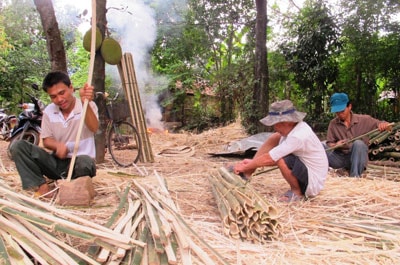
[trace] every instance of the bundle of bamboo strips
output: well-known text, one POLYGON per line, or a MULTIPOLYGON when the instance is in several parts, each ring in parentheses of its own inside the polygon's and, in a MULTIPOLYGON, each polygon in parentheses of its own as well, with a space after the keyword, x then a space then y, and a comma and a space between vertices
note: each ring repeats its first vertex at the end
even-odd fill
POLYGON ((132 124, 133 123, 137 129, 142 143, 141 147, 141 151, 140 162, 154 162, 154 157, 151 146, 147 130, 147 127, 143 110, 138 86, 136 76, 133 60, 132 54, 128 53, 125 53, 122 58, 120 64, 118 64, 118 68, 124 89, 126 97, 128 101, 132 120, 132 124))
POLYGON ((389 166, 393 162, 400 162, 400 122, 396 122, 392 127, 392 131, 385 131, 381 132, 379 131, 375 131, 369 135, 369 159, 372 161, 382 161, 384 165, 387 160, 389 166))
POLYGON ((236 239, 243 239, 255 242, 265 242, 276 238, 279 233, 279 224, 277 220, 277 209, 272 205, 266 201, 254 190, 238 176, 229 172, 226 168, 221 167, 218 172, 209 176, 209 180, 211 184, 214 196, 217 202, 218 207, 222 220, 225 234, 236 239))
POLYGON ((79 217, 68 212, 56 208, 45 203, 15 192, 10 190, 4 185, 0 183, 0 253, 5 261, 15 264, 32 264, 31 258, 41 264, 79 264, 79 262, 85 262, 88 264, 99 264, 96 260, 77 250, 73 246, 69 245, 59 238, 60 235, 69 236, 99 245, 117 255, 119 250, 128 250, 135 246, 145 246, 145 243, 134 239, 130 237, 79 217))
POLYGON ((121 203, 110 221, 107 225, 116 232, 120 232, 126 235, 146 243, 146 246, 137 246, 129 250, 123 249, 119 249, 116 253, 112 253, 109 249, 103 248, 92 249, 91 253, 97 253, 97 261, 103 264, 193 264, 193 261, 199 261, 203 264, 227 264, 220 255, 197 236, 183 220, 177 212, 177 208, 170 197, 163 178, 159 174, 155 173, 160 184, 158 189, 147 185, 142 185, 134 180, 133 185, 135 189, 129 187, 121 198, 121 203), (210 255, 204 250, 188 235, 195 235, 220 263, 215 262, 210 255), (120 217, 116 222, 114 217, 119 215, 120 217), (125 213, 121 215, 121 209, 125 209, 125 213))

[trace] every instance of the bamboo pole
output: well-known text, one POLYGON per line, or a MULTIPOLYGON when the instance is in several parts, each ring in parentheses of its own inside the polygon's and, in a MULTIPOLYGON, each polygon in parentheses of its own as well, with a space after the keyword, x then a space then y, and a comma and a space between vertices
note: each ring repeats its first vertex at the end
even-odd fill
MULTIPOLYGON (((336 145, 325 150, 328 151, 334 150, 336 149, 343 146, 353 142, 357 140, 359 140, 365 137, 369 137, 372 134, 379 132, 380 132, 378 127, 375 129, 370 131, 366 133, 353 138, 348 140, 341 144, 340 145, 336 145)), ((393 122, 388 124, 390 125, 388 126, 392 126, 396 123, 393 122)))
POLYGON ((7 257, 9 258, 4 260, 9 263, 7 264, 28 265, 33 265, 33 263, 29 257, 26 254, 19 244, 13 239, 11 235, 7 233, 3 230, 0 230, 0 233, 3 239, 4 239, 5 245, 7 248, 7 257))
MULTIPOLYGON (((119 204, 117 208, 113 213, 105 225, 105 227, 109 228, 110 227, 114 224, 115 220, 120 214, 125 206, 126 206, 128 194, 129 194, 130 187, 128 185, 125 190, 121 197, 119 204)), ((91 245, 88 251, 89 255, 90 254, 94 256, 99 250, 99 246, 91 245)))
POLYGON ((137 83, 136 75, 132 55, 129 53, 125 53, 122 58, 120 64, 118 64, 118 68, 130 109, 132 121, 137 129, 141 139, 142 145, 141 152, 140 161, 145 162, 154 162, 154 157, 150 143, 141 101, 139 90, 137 83))
POLYGON ((372 139, 371 138, 369 142, 374 144, 377 145, 378 145, 384 141, 390 136, 391 132, 389 131, 385 131, 381 133, 376 136, 376 137, 372 139))
POLYGON ((30 230, 36 233, 37 237, 41 238, 45 238, 45 239, 54 243, 58 245, 62 248, 73 254, 75 256, 93 265, 101 265, 93 259, 72 247, 60 240, 51 235, 46 231, 41 228, 30 223, 25 220, 20 220, 21 223, 30 230))
POLYGON ((1 232, 5 233, 3 232, 5 231, 0 231, 0 256, 1 260, 3 260, 5 265, 11 265, 10 262, 10 258, 7 249, 10 249, 8 245, 6 245, 6 243, 3 237, 2 236, 1 232))
POLYGON ((53 253, 46 253, 43 249, 43 242, 39 240, 31 234, 26 232, 22 227, 14 224, 7 219, 0 215, 0 222, 2 229, 9 233, 18 244, 37 260, 41 264, 45 265, 49 265, 48 260, 50 261, 50 264, 59 264, 57 257, 53 257, 51 254, 53 253))
MULTIPOLYGON (((227 264, 221 255, 212 248, 194 231, 190 227, 177 212, 172 209, 177 207, 173 206, 170 206, 169 200, 162 196, 153 189, 146 188, 142 187, 139 183, 134 180, 133 181, 134 186, 138 188, 143 194, 147 193, 146 197, 157 198, 157 203, 154 203, 155 199, 150 199, 149 203, 157 209, 158 213, 165 216, 168 221, 172 223, 172 227, 176 228, 178 226, 182 227, 182 229, 174 229, 174 233, 181 238, 185 238, 185 242, 188 242, 189 246, 191 250, 196 252, 196 254, 201 255, 206 252, 198 251, 194 250, 191 244, 192 239, 188 235, 187 237, 188 232, 196 237, 203 245, 207 247, 209 251, 213 253, 223 264, 227 264), (179 230, 184 232, 180 235, 178 235, 179 230), (164 212, 168 211, 167 216, 164 212), (187 229, 183 231, 183 227, 187 229)), ((187 255, 188 251, 186 251, 186 248, 181 248, 184 250, 180 252, 183 253, 186 261, 182 264, 187 264, 187 261, 191 259, 187 255)), ((212 259, 209 257, 202 257, 202 259, 212 259)), ((149 251, 149 256, 153 252, 149 251)), ((209 264, 208 262, 203 264, 209 264)), ((154 237, 151 238, 155 239, 154 237)), ((154 242, 151 243, 154 244, 154 242)))
MULTIPOLYGON (((133 258, 133 260, 131 264, 136 265, 145 264, 145 262, 142 263, 143 256, 144 252, 144 247, 136 247, 134 253, 132 260, 133 258)), ((148 226, 143 223, 142 227, 140 231, 139 238, 141 241, 145 242, 148 236, 149 232, 148 226)))
POLYGON ((9 220, 22 229, 27 233, 30 233, 43 243, 44 244, 40 244, 37 246, 42 246, 43 251, 52 253, 52 257, 53 256, 58 258, 60 263, 74 265, 74 264, 78 265, 78 263, 69 255, 65 253, 65 251, 60 248, 58 244, 54 244, 54 241, 49 239, 48 234, 34 226, 30 223, 23 219, 22 220, 18 219, 9 218, 9 220))
MULTIPOLYGON (((81 114, 81 118, 78 129, 75 141, 74 147, 73 154, 71 158, 70 164, 66 180, 71 181, 72 176, 74 168, 76 158, 79 147, 79 144, 84 123, 87 109, 89 102, 86 98, 83 105, 81 114)), ((96 0, 92 0, 92 9, 91 32, 91 43, 90 60, 88 80, 87 83, 91 85, 94 66, 95 57, 96 35, 96 0)))
MULTIPOLYGON (((63 227, 84 233, 101 238, 105 240, 109 239, 117 245, 121 247, 130 248, 130 243, 138 244, 139 245, 143 245, 144 243, 125 237, 118 233, 113 232, 112 230, 106 231, 97 230, 93 228, 79 224, 53 216, 37 210, 10 202, 0 199, 0 205, 4 205, 2 211, 8 210, 4 206, 8 206, 9 208, 18 210, 33 216, 42 218, 47 221, 51 222, 53 224, 49 228, 63 229, 63 227)), ((12 214, 14 212, 8 212, 12 214)))
MULTIPOLYGON (((8 203, 11 209, 22 209, 33 217, 44 217, 44 219, 49 221, 56 220, 56 224, 60 221, 61 224, 65 219, 61 219, 66 218, 72 221, 67 221, 72 224, 73 222, 80 223, 82 227, 87 226, 95 231, 95 230, 102 231, 108 233, 114 234, 115 239, 121 238, 119 234, 114 232, 110 229, 104 226, 95 223, 68 212, 49 205, 45 203, 15 192, 8 189, 1 185, 0 186, 0 192, 1 192, 15 198, 17 198, 32 204, 32 205, 41 207, 50 213, 57 215, 57 216, 52 216, 41 211, 34 209, 31 205, 30 207, 8 203), (59 216, 63 218, 60 218, 56 217, 59 216)), ((121 242, 125 243, 129 243, 131 239, 130 238, 122 237, 124 238, 121 242)), ((0 199, 0 201, 6 202, 8 201, 0 199)), ((143 244, 138 242, 136 243, 143 244)))

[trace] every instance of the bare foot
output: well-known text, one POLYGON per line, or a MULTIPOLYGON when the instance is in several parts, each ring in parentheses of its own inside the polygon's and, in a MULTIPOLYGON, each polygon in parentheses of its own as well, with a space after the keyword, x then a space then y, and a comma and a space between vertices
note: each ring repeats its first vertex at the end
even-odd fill
POLYGON ((39 197, 52 198, 54 192, 53 191, 55 190, 50 190, 49 184, 45 183, 40 186, 39 187, 35 193, 35 197, 39 197))

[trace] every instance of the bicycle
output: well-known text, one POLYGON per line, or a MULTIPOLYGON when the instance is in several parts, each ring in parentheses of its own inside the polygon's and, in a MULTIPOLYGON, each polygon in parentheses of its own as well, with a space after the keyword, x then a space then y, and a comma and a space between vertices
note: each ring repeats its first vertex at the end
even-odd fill
POLYGON ((113 104, 119 96, 119 93, 116 94, 114 98, 109 99, 107 93, 100 92, 96 92, 96 96, 102 96, 106 101, 106 147, 110 153, 113 160, 120 166, 124 167, 128 167, 132 165, 138 161, 140 157, 141 143, 140 137, 138 131, 132 123, 126 121, 122 118, 114 119, 113 104))

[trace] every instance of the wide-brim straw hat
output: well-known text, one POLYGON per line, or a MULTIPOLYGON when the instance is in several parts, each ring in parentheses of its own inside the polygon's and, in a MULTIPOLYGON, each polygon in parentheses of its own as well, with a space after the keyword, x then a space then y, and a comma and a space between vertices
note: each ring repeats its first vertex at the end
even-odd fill
POLYGON ((278 101, 271 104, 269 109, 269 113, 267 116, 260 120, 261 123, 267 126, 272 126, 277 123, 282 122, 297 122, 295 123, 302 121, 306 115, 306 113, 297 111, 294 106, 292 102, 289 100, 281 100, 283 101, 278 101))

